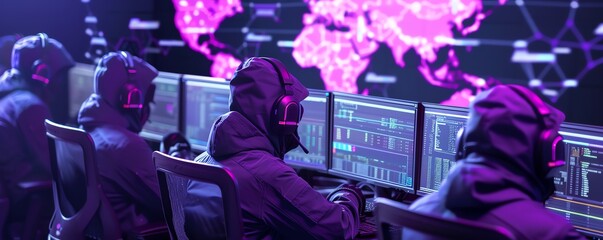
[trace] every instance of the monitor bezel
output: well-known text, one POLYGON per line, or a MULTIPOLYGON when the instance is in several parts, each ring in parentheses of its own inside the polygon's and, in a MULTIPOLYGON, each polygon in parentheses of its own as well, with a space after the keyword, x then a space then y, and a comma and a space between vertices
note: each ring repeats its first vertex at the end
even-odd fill
POLYGON ((328 91, 322 90, 312 89, 308 89, 309 93, 309 97, 322 97, 326 98, 325 107, 325 117, 326 115, 325 124, 326 138, 324 142, 325 146, 324 145, 326 151, 325 156, 323 168, 318 168, 307 165, 300 164, 296 164, 295 162, 284 162, 288 165, 295 169, 301 170, 302 169, 310 170, 322 173, 327 173, 328 171, 329 162, 331 151, 330 152, 331 138, 330 111, 331 102, 332 98, 332 93, 328 91))
POLYGON ((415 194, 416 183, 416 148, 418 115, 420 106, 420 103, 412 101, 374 96, 369 96, 337 92, 332 92, 333 97, 332 97, 329 116, 331 118, 330 127, 331 127, 330 132, 331 136, 329 149, 331 149, 331 155, 328 161, 328 173, 337 176, 364 182, 378 186, 400 190, 411 194, 415 194), (414 147, 414 158, 411 162, 414 164, 411 170, 413 181, 412 186, 404 186, 385 182, 370 178, 363 177, 358 175, 338 170, 332 168, 333 160, 332 148, 334 125, 334 108, 335 100, 340 97, 356 100, 366 100, 374 102, 377 102, 406 107, 407 110, 415 111, 414 116, 414 122, 415 126, 413 139, 415 140, 414 147))
MULTIPOLYGON (((175 82, 178 90, 178 95, 176 100, 178 104, 177 109, 178 113, 178 117, 180 117, 182 109, 181 93, 180 89, 181 81, 182 74, 175 73, 169 72, 159 72, 156 78, 153 79, 152 83, 154 84, 158 82, 166 83, 170 84, 175 82)), ((164 136, 158 134, 145 131, 145 127, 147 123, 146 122, 138 136, 140 136, 149 141, 157 142, 161 142, 164 136)), ((177 121, 176 131, 180 132, 181 127, 180 126, 180 118, 177 121)), ((166 133, 166 135, 170 133, 166 133)), ((152 111, 151 114, 152 116, 152 111)))
MULTIPOLYGON (((208 86, 223 86, 220 88, 227 88, 230 92, 229 82, 227 79, 211 77, 186 74, 182 76, 181 85, 182 98, 181 105, 181 114, 182 118, 181 125, 181 131, 183 135, 190 139, 187 134, 187 127, 188 103, 187 99, 188 93, 187 88, 192 85, 196 85, 201 87, 208 86)), ((199 153, 205 152, 207 149, 207 145, 202 145, 196 144, 191 142, 191 147, 194 152, 199 153)))
POLYGON ((421 174, 423 159, 423 149, 424 143, 425 119, 426 121, 425 115, 427 111, 433 109, 446 111, 459 112, 466 112, 468 120, 469 109, 464 107, 452 106, 443 105, 432 103, 421 103, 422 107, 421 108, 421 113, 420 126, 421 124, 420 137, 416 139, 420 139, 420 142, 416 144, 417 148, 416 154, 416 172, 417 183, 416 186, 416 196, 424 196, 434 192, 429 192, 421 190, 421 179, 422 175, 421 174))

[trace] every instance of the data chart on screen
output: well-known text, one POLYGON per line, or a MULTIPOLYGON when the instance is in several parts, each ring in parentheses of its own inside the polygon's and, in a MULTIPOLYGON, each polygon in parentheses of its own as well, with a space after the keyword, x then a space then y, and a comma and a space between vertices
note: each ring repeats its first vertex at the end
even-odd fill
POLYGON ((413 191, 414 181, 415 127, 416 105, 412 103, 367 96, 351 95, 336 93, 333 100, 332 161, 330 168, 330 172, 355 178, 382 185, 413 191))
POLYGON ((230 91, 228 83, 224 79, 184 75, 183 79, 185 86, 185 135, 189 140, 194 150, 201 151, 205 151, 206 149, 210 131, 215 120, 221 115, 229 111, 229 99, 230 91))
POLYGON ((450 107, 438 105, 424 104, 422 148, 421 158, 419 163, 420 167, 419 186, 417 194, 422 195, 437 191, 450 170, 455 165, 456 145, 456 139, 458 131, 463 128, 468 117, 468 110, 465 108, 450 107))
POLYGON ((556 213, 570 221, 578 230, 588 235, 598 237, 603 237, 603 188, 600 187, 603 185, 603 128, 594 126, 568 124, 564 124, 560 130, 560 134, 564 137, 565 157, 566 165, 557 170, 554 178, 555 188, 555 193, 546 203, 546 207, 556 213))

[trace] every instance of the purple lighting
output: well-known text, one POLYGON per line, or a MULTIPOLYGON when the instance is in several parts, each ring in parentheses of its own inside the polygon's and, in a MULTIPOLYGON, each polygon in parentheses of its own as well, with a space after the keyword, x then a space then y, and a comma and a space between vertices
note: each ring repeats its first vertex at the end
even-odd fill
POLYGON ((227 78, 231 78, 234 71, 241 61, 229 54, 223 53, 213 54, 210 50, 210 46, 221 48, 225 45, 215 40, 214 33, 219 27, 220 23, 226 18, 242 12, 243 10, 240 0, 194 1, 196 0, 172 0, 176 9, 175 20, 175 24, 180 33, 182 38, 190 48, 205 55, 206 57, 214 62, 211 67, 211 73, 213 77, 227 78), (201 35, 208 35, 210 40, 199 43, 198 41, 201 35))
MULTIPOLYGON (((466 81, 479 91, 490 86, 491 82, 464 72, 458 68, 460 64, 453 49, 449 51, 445 66, 432 67, 431 65, 438 60, 437 51, 444 46, 480 46, 480 41, 476 39, 456 40, 452 34, 455 29, 463 35, 467 35, 478 30, 481 23, 489 13, 484 13, 482 0, 457 0, 389 1, 337 0, 331 1, 305 0, 309 11, 302 19, 304 27, 290 43, 278 41, 279 47, 292 47, 292 56, 299 66, 306 68, 314 67, 318 68, 326 90, 343 92, 368 94, 369 89, 358 89, 357 80, 369 65, 371 57, 377 50, 380 44, 386 45, 391 52, 397 65, 402 68, 406 67, 403 58, 407 51, 414 49, 422 60, 418 69, 429 83, 435 86, 450 88, 459 87, 459 81, 466 81), (470 26, 462 25, 469 18, 474 18, 470 26)), ((175 24, 184 40, 191 49, 201 53, 213 62, 210 74, 215 77, 230 78, 232 73, 241 61, 225 50, 229 47, 218 41, 214 34, 224 19, 243 12, 243 6, 239 0, 195 1, 189 0, 172 0, 176 9, 175 24), (203 34, 208 40, 198 41, 203 34)), ((245 46, 249 46, 250 41, 258 50, 261 42, 273 42, 270 33, 264 34, 254 33, 251 25, 255 18, 270 17, 276 19, 281 8, 286 7, 287 3, 270 3, 262 4, 250 3, 251 15, 250 22, 240 30, 246 33, 245 46)), ((466 90, 459 95, 468 98, 466 90)), ((498 0, 499 4, 505 4, 506 0, 498 0)))
POLYGON ((468 71, 456 55, 484 47, 504 48, 512 53, 507 61, 518 64, 526 76, 515 80, 501 75, 496 78, 506 81, 524 81, 526 86, 533 79, 542 80, 541 84, 531 86, 546 95, 554 102, 569 88, 579 85, 579 81, 593 69, 603 63, 603 58, 594 58, 603 47, 600 42, 603 37, 603 22, 588 31, 594 32, 595 38, 589 39, 578 30, 575 20, 578 9, 589 8, 593 5, 576 1, 554 4, 521 0, 510 1, 454 0, 306 0, 302 2, 280 1, 257 3, 234 0, 172 0, 177 12, 174 20, 184 42, 193 50, 202 54, 213 63, 209 71, 213 77, 229 78, 236 67, 244 59, 266 53, 264 49, 279 48, 281 54, 290 54, 300 68, 317 68, 326 90, 364 94, 380 89, 386 92, 392 80, 370 82, 371 86, 359 90, 358 81, 374 81, 374 75, 358 80, 372 64, 380 64, 372 61, 384 49, 390 53, 397 67, 405 69, 404 55, 410 51, 416 53, 420 59, 416 70, 431 86, 456 90, 443 104, 465 106, 477 93, 501 83, 492 76, 479 76, 468 71), (530 31, 527 35, 508 39, 484 39, 469 35, 480 30, 483 22, 499 8, 517 8, 530 31), (544 8, 562 8, 568 11, 567 19, 558 23, 559 31, 555 34, 549 33, 550 26, 540 29, 542 23, 535 20, 528 9, 533 7, 544 8), (220 33, 242 33, 243 38, 240 46, 231 46, 231 40, 226 39, 221 42, 214 34, 224 19, 239 15, 245 11, 249 20, 243 27, 222 27, 220 33), (557 63, 560 58, 566 58, 584 52, 586 63, 578 74, 567 75, 565 68, 557 63), (302 28, 279 25, 279 29, 265 26, 267 20, 281 25, 286 20, 280 15, 286 15, 291 11, 304 11, 301 21, 302 28), (535 41, 542 45, 550 45, 552 50, 543 52, 530 52, 535 41), (375 84, 389 85, 375 89, 375 84), (549 79, 549 73, 558 75, 549 79), (441 54, 445 50, 449 54, 441 54))
MULTIPOLYGON (((369 65, 369 57, 376 51, 379 43, 385 43, 390 49, 396 62, 400 67, 404 67, 403 56, 409 49, 415 49, 424 62, 419 70, 433 86, 446 86, 445 80, 441 76, 441 70, 437 75, 433 73, 428 65, 437 60, 436 52, 440 48, 451 44, 462 45, 478 45, 480 41, 454 41, 452 33, 452 28, 456 27, 464 36, 478 30, 481 22, 486 16, 482 11, 482 0, 430 1, 383 1, 341 0, 329 1, 305 0, 311 13, 305 14, 303 22, 305 26, 294 42, 293 57, 302 68, 315 67, 319 69, 327 90, 354 93, 358 93, 357 78, 369 65), (463 21, 475 15, 475 21, 471 26, 463 27, 463 21), (336 31, 327 30, 328 25, 335 25, 336 31), (336 29, 346 29, 346 31, 340 31, 336 29)), ((501 5, 506 1, 500 1, 501 5)))

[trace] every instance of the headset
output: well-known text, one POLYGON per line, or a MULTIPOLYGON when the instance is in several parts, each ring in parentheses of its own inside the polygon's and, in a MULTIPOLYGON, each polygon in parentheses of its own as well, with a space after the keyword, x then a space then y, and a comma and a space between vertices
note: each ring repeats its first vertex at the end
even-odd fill
POLYGON ((121 88, 119 98, 120 96, 120 105, 123 110, 127 112, 132 112, 136 114, 140 119, 143 122, 147 120, 150 114, 150 110, 149 103, 153 101, 154 94, 155 90, 155 84, 150 84, 144 96, 141 90, 137 87, 136 83, 133 78, 137 71, 136 70, 134 64, 134 60, 131 55, 131 54, 125 51, 119 51, 118 54, 122 59, 127 73, 127 79, 125 84, 121 88))
MULTIPOLYGON (((536 114, 540 126, 542 130, 539 135, 534 153, 537 165, 535 167, 538 175, 544 177, 550 177, 551 170, 565 165, 564 152, 563 137, 556 131, 547 127, 545 121, 545 117, 549 116, 551 113, 549 109, 543 101, 535 94, 523 87, 515 85, 505 85, 528 103, 536 114)), ((456 160, 464 159, 466 157, 467 147, 465 140, 464 128, 461 128, 457 134, 456 146, 457 148, 456 160)))
POLYGON ((122 59, 127 73, 127 81, 123 86, 120 91, 120 104, 122 108, 127 109, 143 109, 144 99, 142 93, 139 89, 134 82, 133 77, 136 73, 136 69, 134 68, 134 64, 133 60, 131 56, 128 52, 124 51, 119 51, 118 54, 122 59))
POLYGON ((42 53, 39 59, 34 61, 31 67, 31 79, 42 82, 46 85, 49 83, 50 71, 48 66, 43 59, 45 58, 46 54, 46 47, 48 44, 48 38, 47 34, 43 33, 38 33, 37 36, 38 36, 41 49, 42 53))
POLYGON ((293 91, 292 89, 293 81, 291 80, 292 76, 280 61, 272 58, 264 57, 260 57, 271 64, 276 71, 285 93, 279 97, 275 102, 272 109, 272 117, 271 115, 272 126, 278 131, 286 135, 295 133, 301 119, 303 112, 303 108, 298 101, 293 98, 293 91))

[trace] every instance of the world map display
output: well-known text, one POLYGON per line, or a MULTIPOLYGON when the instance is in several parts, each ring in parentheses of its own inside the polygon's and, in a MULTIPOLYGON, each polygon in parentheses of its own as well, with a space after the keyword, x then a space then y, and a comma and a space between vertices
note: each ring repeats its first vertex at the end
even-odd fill
POLYGON ((396 66, 403 69, 407 67, 404 56, 411 50, 421 59, 413 67, 430 86, 454 90, 452 94, 440 103, 448 105, 466 106, 477 93, 508 80, 469 71, 463 68, 458 51, 469 52, 473 49, 486 46, 508 48, 512 55, 506 60, 520 66, 526 76, 521 79, 514 79, 512 83, 528 85, 554 102, 569 88, 576 87, 589 71, 603 63, 603 58, 597 58, 590 52, 603 50, 599 42, 603 33, 603 25, 592 30, 595 36, 588 40, 573 24, 577 9, 587 7, 600 8, 599 4, 580 4, 576 1, 529 1, 517 0, 510 2, 503 0, 490 1, 484 0, 337 0, 327 1, 313 0, 264 3, 246 3, 236 0, 197 1, 193 0, 172 0, 176 11, 174 22, 182 38, 191 49, 202 54, 213 62, 209 72, 213 77, 231 78, 235 69, 246 57, 257 56, 259 47, 268 45, 273 48, 290 48, 288 52, 298 66, 305 69, 317 68, 325 90, 372 95, 373 89, 359 87, 362 74, 366 75, 364 81, 390 86, 392 82, 399 81, 396 76, 385 75, 369 72, 369 66, 377 64, 373 56, 380 46, 386 46, 396 66), (472 38, 481 28, 482 22, 502 6, 510 6, 518 9, 530 31, 523 39, 498 39, 472 38), (528 10, 528 5, 557 8, 567 12, 565 21, 555 33, 548 34, 541 31, 528 10), (232 46, 218 39, 215 34, 224 20, 241 14, 248 14, 249 20, 238 29, 244 38, 240 47, 232 46), (259 29, 253 24, 260 19, 273 19, 275 26, 288 17, 287 11, 303 11, 300 29, 293 31, 259 29), (579 51, 584 53, 586 62, 577 73, 567 74, 557 61, 559 56, 579 51), (545 42, 549 48, 543 51, 535 51, 530 47, 536 43, 545 42), (275 36, 282 33, 294 35, 291 40, 284 40, 275 36), (256 51, 242 51, 255 45, 256 51), (573 35, 572 41, 567 41, 566 35, 573 35), (551 79, 551 73, 558 75, 551 79))

